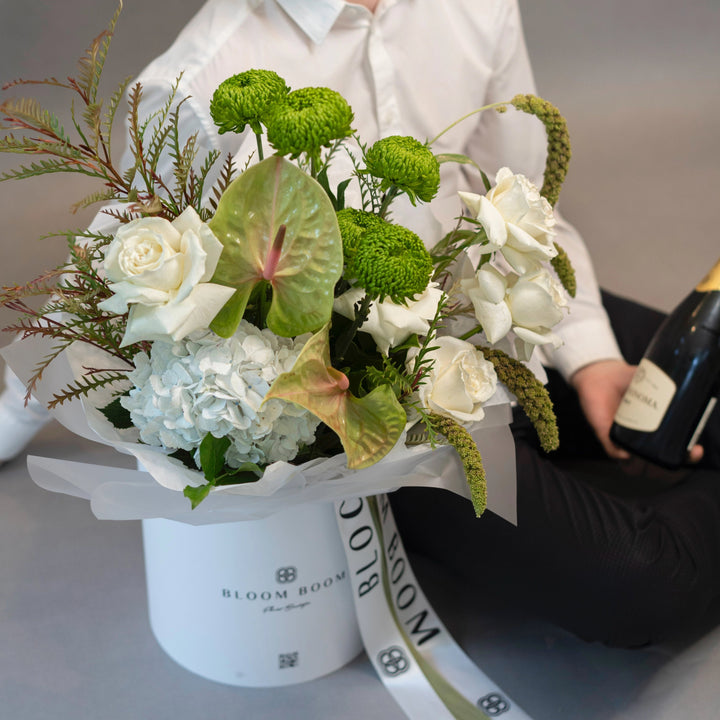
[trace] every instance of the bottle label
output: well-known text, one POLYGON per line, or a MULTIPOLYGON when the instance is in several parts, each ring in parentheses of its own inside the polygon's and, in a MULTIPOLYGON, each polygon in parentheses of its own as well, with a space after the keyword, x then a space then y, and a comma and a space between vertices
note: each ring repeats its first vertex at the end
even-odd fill
POLYGON ((676 391, 676 384, 667 374, 651 361, 645 358, 640 363, 631 383, 625 394, 615 417, 615 422, 619 425, 630 429, 647 432, 654 432, 659 426, 676 391))
POLYGON ((702 280, 696 288, 697 291, 702 292, 707 292, 720 290, 720 262, 718 262, 710 271, 706 277, 702 280))

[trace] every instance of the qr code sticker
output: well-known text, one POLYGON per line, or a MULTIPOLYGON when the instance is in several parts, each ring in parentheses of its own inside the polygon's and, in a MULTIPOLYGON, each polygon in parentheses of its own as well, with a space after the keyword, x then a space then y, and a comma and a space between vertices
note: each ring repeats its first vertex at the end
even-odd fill
POLYGON ((283 653, 279 655, 279 669, 285 669, 292 668, 298 666, 299 662, 299 654, 296 650, 295 652, 283 653))

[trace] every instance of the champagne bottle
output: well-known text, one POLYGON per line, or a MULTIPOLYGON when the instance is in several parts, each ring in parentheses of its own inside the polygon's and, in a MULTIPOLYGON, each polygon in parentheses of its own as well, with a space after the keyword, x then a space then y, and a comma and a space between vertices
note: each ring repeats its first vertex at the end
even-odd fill
POLYGON ((697 441, 716 403, 720 385, 720 260, 711 271, 666 319, 654 335, 616 414, 610 433, 611 440, 632 453, 669 468, 676 468, 686 461, 688 451, 697 441))

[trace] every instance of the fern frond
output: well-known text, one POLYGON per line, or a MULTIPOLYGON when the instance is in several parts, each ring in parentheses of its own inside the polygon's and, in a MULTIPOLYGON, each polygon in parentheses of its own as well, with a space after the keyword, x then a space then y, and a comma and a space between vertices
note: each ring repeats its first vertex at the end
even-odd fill
MULTIPOLYGON (((212 193, 209 199, 210 204, 214 210, 217 210, 218 202, 234 178, 237 170, 232 154, 228 152, 218 178, 212 188, 212 193)), ((217 160, 217 155, 213 161, 217 160)))
POLYGON ((198 136, 195 132, 187 140, 174 163, 174 171, 176 195, 179 197, 186 194, 187 187, 193 164, 197 154, 197 140, 198 136))
MULTIPOLYGON (((0 306, 9 308, 14 304, 17 308, 17 303, 22 303, 22 298, 44 296, 48 296, 55 292, 56 286, 56 281, 61 272, 57 270, 53 270, 21 286, 4 286, 0 292, 0 306)), ((21 307, 20 312, 26 312, 21 307)))
POLYGON ((26 389, 25 402, 27 404, 31 398, 32 392, 36 388, 37 384, 42 378, 44 372, 47 368, 66 348, 68 344, 61 344, 61 345, 54 347, 51 352, 42 359, 34 369, 27 383, 26 389))
POLYGON ((96 103, 98 89, 111 40, 123 6, 122 0, 120 0, 117 8, 107 28, 94 39, 78 62, 78 83, 81 93, 88 104, 96 103))
POLYGON ((112 134, 116 115, 128 87, 133 77, 127 76, 119 85, 110 98, 105 111, 101 129, 105 137, 108 148, 111 148, 112 142, 112 134))
POLYGON ((185 195, 186 205, 194 207, 203 221, 206 222, 212 217, 212 213, 209 208, 203 206, 204 193, 205 183, 208 175, 214 164, 220 156, 220 152, 216 150, 212 150, 206 156, 199 173, 192 167, 190 168, 186 185, 185 195))
POLYGON ((76 168, 63 160, 45 160, 26 166, 21 166, 0 174, 0 181, 25 179, 46 174, 62 172, 75 172, 76 168))
POLYGON ((105 191, 97 191, 86 196, 71 206, 71 211, 74 215, 79 209, 84 209, 94 204, 119 199, 119 195, 113 190, 109 190, 105 191))
POLYGON ((70 140, 66 134, 57 116, 42 107, 37 100, 29 98, 11 98, 0 104, 0 111, 5 117, 5 121, 10 123, 11 127, 19 127, 26 130, 33 130, 42 133, 62 142, 70 144, 70 140))
POLYGON ((139 106, 142 99, 143 92, 141 83, 138 82, 133 85, 128 94, 128 108, 127 117, 128 123, 129 145, 136 162, 137 169, 140 169, 141 159, 143 156, 143 150, 144 128, 141 127, 139 121, 139 106))
POLYGON ((52 77, 39 80, 28 80, 20 78, 4 83, 0 89, 6 90, 21 86, 30 85, 41 85, 58 87, 69 90, 75 90, 74 86, 65 81, 62 81, 54 77, 52 77))
POLYGON ((82 118, 90 132, 90 142, 86 143, 96 152, 101 140, 101 124, 102 102, 96 103, 94 102, 87 105, 83 111, 82 118))
POLYGON ((59 393, 53 394, 53 400, 48 403, 48 409, 52 409, 68 401, 78 398, 87 396, 91 392, 126 379, 126 373, 122 371, 99 371, 83 377, 68 385, 59 393))
POLYGON ((104 208, 101 212, 117 220, 122 224, 126 224, 139 217, 139 213, 131 209, 123 210, 116 208, 104 208))

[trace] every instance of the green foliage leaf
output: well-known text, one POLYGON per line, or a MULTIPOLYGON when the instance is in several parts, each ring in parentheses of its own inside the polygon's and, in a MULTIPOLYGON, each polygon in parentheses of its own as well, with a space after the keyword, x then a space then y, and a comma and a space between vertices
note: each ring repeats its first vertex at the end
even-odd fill
POLYGON ((186 486, 183 491, 183 495, 190 500, 192 510, 196 509, 201 502, 208 496, 213 485, 209 484, 198 486, 186 486))
POLYGON ((225 462, 225 454, 231 443, 230 439, 226 437, 217 438, 208 432, 203 439, 199 447, 200 464, 206 479, 212 484, 222 472, 225 462))
MULTIPOLYGON (((280 336, 290 336, 315 331, 329 321, 332 311, 334 286, 341 274, 343 261, 341 238, 332 204, 319 184, 287 160, 273 156, 248 169, 229 186, 219 203, 215 217, 208 224, 225 247, 212 281, 237 288, 246 299, 259 282, 268 281, 274 289, 266 326, 280 336)), ((225 335, 230 327, 220 329, 213 325, 215 331, 225 335)))
POLYGON ((346 452, 348 468, 358 469, 371 466, 387 454, 399 439, 407 420, 406 414, 389 385, 384 384, 360 399, 350 394, 348 377, 330 365, 329 338, 329 329, 327 325, 308 341, 290 372, 284 373, 277 378, 266 395, 265 400, 272 397, 284 399, 304 407, 318 417, 338 435, 346 452))
POLYGON ((131 418, 130 411, 125 408, 121 405, 121 398, 117 397, 109 404, 99 410, 116 429, 128 429, 134 426, 131 418))
MULTIPOLYGON (((203 439, 199 447, 200 464, 207 483, 199 487, 185 486, 183 493, 191 502, 192 509, 196 508, 208 495, 212 487, 237 484, 256 481, 264 473, 258 465, 248 462, 237 468, 227 468, 225 461, 225 454, 232 443, 228 437, 216 438, 209 432, 203 439)), ((187 459, 188 452, 178 458, 188 464, 187 459)))
POLYGON ((443 153, 437 154, 435 156, 439 164, 443 164, 449 162, 453 162, 461 164, 469 164, 479 169, 479 167, 472 159, 465 155, 456 153, 443 153))

